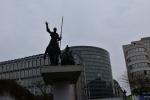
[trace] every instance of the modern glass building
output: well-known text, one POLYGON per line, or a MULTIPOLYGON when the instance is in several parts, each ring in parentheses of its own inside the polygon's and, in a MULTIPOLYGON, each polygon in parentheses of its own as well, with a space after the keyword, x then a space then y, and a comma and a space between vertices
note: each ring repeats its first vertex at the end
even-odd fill
POLYGON ((113 97, 112 80, 112 73, 110 61, 109 53, 105 50, 101 48, 90 46, 73 46, 69 48, 71 49, 73 53, 76 53, 80 55, 83 59, 85 63, 85 71, 86 81, 87 87, 89 90, 90 99, 94 99, 105 98, 113 97))

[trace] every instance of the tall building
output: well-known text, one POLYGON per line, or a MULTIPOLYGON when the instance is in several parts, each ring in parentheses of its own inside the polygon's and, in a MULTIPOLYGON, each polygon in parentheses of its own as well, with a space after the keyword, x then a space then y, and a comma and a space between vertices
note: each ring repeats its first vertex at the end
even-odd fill
MULTIPOLYGON (((45 86, 44 81, 41 75, 41 67, 46 66, 50 66, 50 58, 48 57, 47 56, 45 60, 43 59, 44 55, 42 54, 38 54, 40 55, 35 55, 23 58, 12 60, 1 62, 0 63, 0 79, 11 79, 15 80, 21 85, 27 89, 32 93, 36 95, 42 95, 42 92, 48 93, 52 93, 51 85, 45 86)), ((74 85, 70 85, 70 94, 72 99, 70 100, 86 100, 86 92, 84 87, 85 85, 84 67, 83 59, 77 55, 73 55, 75 60, 75 64, 81 65, 82 67, 82 71, 80 76, 77 82, 78 83, 74 85)))
MULTIPOLYGON (((150 72, 150 37, 144 37, 146 38, 141 38, 141 40, 137 41, 132 41, 131 44, 123 45, 124 56, 125 58, 126 65, 128 76, 130 79, 131 77, 135 79, 137 77, 142 76, 143 78, 149 76, 150 72)), ((132 86, 131 89, 132 90, 133 90, 132 86)))
POLYGON ((101 48, 90 46, 73 46, 69 48, 71 49, 73 53, 77 53, 78 54, 83 58, 85 65, 85 69, 86 81, 89 97, 90 99, 94 99, 105 98, 113 97, 112 80, 112 73, 110 61, 109 53, 105 50, 101 48))

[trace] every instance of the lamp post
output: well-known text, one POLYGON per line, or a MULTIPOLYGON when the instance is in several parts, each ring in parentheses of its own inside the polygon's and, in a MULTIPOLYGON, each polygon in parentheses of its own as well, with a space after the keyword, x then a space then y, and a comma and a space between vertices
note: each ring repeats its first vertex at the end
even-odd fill
POLYGON ((123 94, 123 100, 126 100, 126 91, 124 89, 123 94))
POLYGON ((90 100, 90 89, 88 85, 84 87, 86 90, 87 99, 90 100))

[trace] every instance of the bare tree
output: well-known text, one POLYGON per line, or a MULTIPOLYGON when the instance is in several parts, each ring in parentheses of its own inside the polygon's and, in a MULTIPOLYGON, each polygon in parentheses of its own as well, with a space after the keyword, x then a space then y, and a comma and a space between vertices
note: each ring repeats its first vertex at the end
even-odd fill
POLYGON ((141 94, 150 92, 150 76, 146 75, 141 75, 133 76, 129 74, 128 75, 126 71, 125 75, 124 73, 121 78, 122 80, 125 84, 125 85, 130 86, 132 94, 141 94))
POLYGON ((51 88, 51 92, 49 94, 46 90, 48 86, 45 85, 42 80, 38 80, 40 81, 37 81, 35 85, 38 87, 36 88, 39 88, 42 93, 44 97, 44 100, 49 100, 49 97, 53 96, 52 92, 52 88, 50 87, 51 88))

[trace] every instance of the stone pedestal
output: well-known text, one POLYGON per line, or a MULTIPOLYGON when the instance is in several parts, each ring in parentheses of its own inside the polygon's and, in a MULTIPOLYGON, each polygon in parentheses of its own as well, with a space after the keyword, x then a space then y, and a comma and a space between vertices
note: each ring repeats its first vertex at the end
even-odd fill
POLYGON ((54 90, 54 100, 70 100, 70 84, 76 84, 81 73, 81 66, 77 65, 67 65, 63 66, 46 66, 42 68, 41 67, 41 71, 45 84, 48 85, 52 85, 54 90))
POLYGON ((58 82, 54 84, 53 88, 54 96, 54 100, 70 100, 70 83, 68 82, 58 82))

